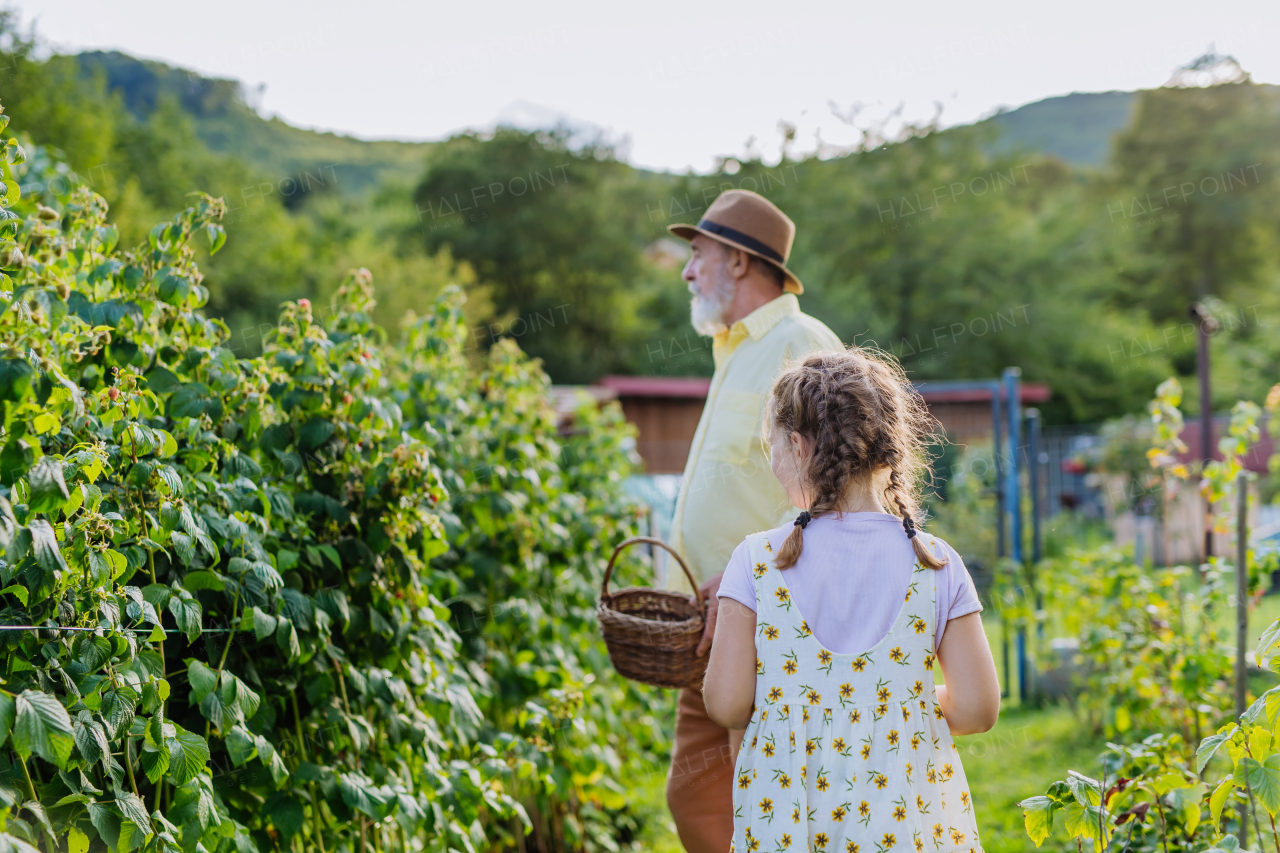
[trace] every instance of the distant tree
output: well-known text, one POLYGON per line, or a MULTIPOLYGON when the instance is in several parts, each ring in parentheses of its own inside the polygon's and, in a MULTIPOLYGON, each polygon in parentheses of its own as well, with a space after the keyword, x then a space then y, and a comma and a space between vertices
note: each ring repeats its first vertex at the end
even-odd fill
POLYGON ((1131 286, 1119 294, 1131 304, 1144 304, 1156 320, 1182 319, 1191 301, 1213 296, 1231 300, 1257 291, 1267 271, 1276 269, 1276 229, 1280 222, 1280 194, 1275 183, 1280 174, 1280 152, 1274 142, 1280 134, 1280 98, 1274 88, 1256 85, 1233 58, 1209 54, 1189 63, 1164 87, 1140 92, 1132 124, 1116 138, 1111 161, 1109 216, 1111 223, 1131 230, 1140 258, 1124 274, 1131 286))
POLYGON ((657 327, 644 313, 656 287, 680 288, 676 273, 661 276, 643 262, 642 251, 651 238, 646 225, 644 174, 619 161, 612 146, 598 141, 572 147, 569 131, 529 132, 502 127, 489 138, 473 133, 453 138, 432 159, 414 195, 420 233, 430 253, 448 246, 457 259, 468 262, 490 290, 496 315, 488 333, 479 330, 480 338, 508 335, 543 362, 550 375, 559 382, 589 382, 604 373, 635 370, 646 340, 657 327))

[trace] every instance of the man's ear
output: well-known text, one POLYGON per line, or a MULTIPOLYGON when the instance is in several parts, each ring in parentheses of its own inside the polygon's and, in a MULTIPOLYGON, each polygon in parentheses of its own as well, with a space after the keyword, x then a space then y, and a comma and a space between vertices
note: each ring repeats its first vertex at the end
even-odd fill
POLYGON ((747 276, 750 272, 752 257, 749 253, 737 248, 729 248, 729 254, 728 269, 733 279, 738 280, 747 276))

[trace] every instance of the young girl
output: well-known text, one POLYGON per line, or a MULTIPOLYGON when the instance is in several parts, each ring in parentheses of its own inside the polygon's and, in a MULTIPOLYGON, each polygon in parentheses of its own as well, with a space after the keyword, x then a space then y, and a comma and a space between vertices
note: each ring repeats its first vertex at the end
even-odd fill
POLYGON ((704 689, 707 713, 727 729, 747 728, 735 769, 733 851, 852 853, 980 851, 972 801, 952 735, 988 731, 999 714, 999 685, 979 614, 981 606, 960 557, 943 541, 918 531, 917 487, 927 468, 923 446, 930 422, 922 400, 891 361, 857 348, 813 354, 782 374, 771 391, 766 414, 773 471, 796 507, 807 507, 791 526, 752 535, 735 550, 718 591, 720 607, 704 689), (934 665, 940 666, 946 685, 934 687, 934 665))

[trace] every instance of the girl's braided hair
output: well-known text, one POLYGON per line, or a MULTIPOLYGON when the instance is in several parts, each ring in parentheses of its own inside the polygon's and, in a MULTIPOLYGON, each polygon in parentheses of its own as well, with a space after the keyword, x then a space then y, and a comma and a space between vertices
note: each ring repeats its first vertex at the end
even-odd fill
POLYGON ((919 495, 922 481, 932 478, 925 447, 936 433, 936 422, 898 364, 891 356, 868 348, 851 347, 847 350, 814 352, 784 371, 774 383, 769 399, 766 425, 787 434, 797 432, 809 441, 812 450, 802 477, 811 502, 806 513, 802 513, 774 560, 779 570, 793 567, 803 550, 803 529, 810 518, 836 511, 850 483, 868 477, 881 491, 882 502, 897 511, 920 563, 936 570, 945 564, 915 533, 920 519, 919 495))

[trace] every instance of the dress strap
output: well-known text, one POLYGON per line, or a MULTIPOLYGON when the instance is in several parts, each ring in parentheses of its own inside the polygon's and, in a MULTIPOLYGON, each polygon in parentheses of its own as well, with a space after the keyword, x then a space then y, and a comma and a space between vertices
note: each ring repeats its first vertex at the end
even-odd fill
POLYGON ((789 623, 796 610, 781 571, 776 568, 774 552, 766 533, 760 532, 748 537, 756 596, 758 619, 768 622, 781 628, 789 623))

